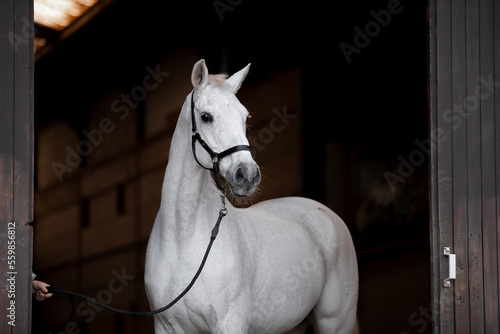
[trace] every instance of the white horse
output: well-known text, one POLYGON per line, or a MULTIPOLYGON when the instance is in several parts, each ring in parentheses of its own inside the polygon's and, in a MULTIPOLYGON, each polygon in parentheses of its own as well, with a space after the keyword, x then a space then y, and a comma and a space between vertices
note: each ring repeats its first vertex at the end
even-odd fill
MULTIPOLYGON (((333 212, 322 204, 303 198, 283 198, 261 202, 245 209, 239 209, 227 204, 227 215, 223 220, 204 269, 191 290, 172 308, 155 316, 155 333, 212 333, 229 334, 252 333, 304 333, 306 326, 311 323, 317 333, 351 333, 355 324, 358 288, 357 260, 351 237, 343 221, 333 212)), ((249 65, 230 77, 209 74, 204 59, 194 65, 192 79, 194 90, 188 96, 182 108, 172 140, 161 196, 161 203, 147 247, 145 275, 146 292, 152 309, 161 308, 182 292, 192 279, 202 259, 221 206, 220 194, 208 171, 198 164, 211 168, 213 161, 198 141, 192 151, 192 123, 196 122, 199 135, 214 152, 221 152, 236 145, 249 145, 246 136, 246 122, 248 112, 235 96, 249 69, 249 65)), ((220 160, 220 173, 228 182, 234 196, 249 196, 260 181, 260 172, 249 151, 241 147, 220 160)))

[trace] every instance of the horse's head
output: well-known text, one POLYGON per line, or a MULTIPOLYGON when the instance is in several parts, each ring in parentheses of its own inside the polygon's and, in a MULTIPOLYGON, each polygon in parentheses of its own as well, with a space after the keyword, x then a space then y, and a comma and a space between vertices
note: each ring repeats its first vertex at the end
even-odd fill
POLYGON ((193 122, 200 137, 194 145, 195 157, 202 166, 210 168, 215 165, 209 152, 223 153, 218 164, 221 175, 228 181, 231 191, 235 196, 242 197, 251 195, 260 181, 260 169, 253 159, 248 147, 248 141, 246 137, 246 122, 249 114, 245 107, 241 104, 235 95, 248 72, 250 64, 230 77, 223 75, 209 75, 204 59, 200 60, 194 66, 191 79, 194 87, 192 98, 193 122))

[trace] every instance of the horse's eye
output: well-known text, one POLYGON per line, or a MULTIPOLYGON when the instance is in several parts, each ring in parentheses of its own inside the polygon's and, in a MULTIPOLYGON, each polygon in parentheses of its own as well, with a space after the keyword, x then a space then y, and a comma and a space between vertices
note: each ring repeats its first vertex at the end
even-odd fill
POLYGON ((204 112, 202 113, 201 114, 201 118, 203 122, 207 123, 212 122, 213 119, 211 115, 205 112, 204 112))

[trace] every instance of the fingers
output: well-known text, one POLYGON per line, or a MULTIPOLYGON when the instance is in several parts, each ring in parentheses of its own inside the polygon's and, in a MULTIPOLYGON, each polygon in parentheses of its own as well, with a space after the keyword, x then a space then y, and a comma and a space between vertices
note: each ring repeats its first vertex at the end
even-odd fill
POLYGON ((42 292, 46 293, 48 292, 47 287, 51 286, 50 285, 44 282, 34 280, 32 284, 34 289, 38 291, 39 290, 44 291, 42 292))
POLYGON ((44 282, 38 281, 33 281, 33 288, 36 290, 35 297, 38 301, 43 301, 51 297, 53 293, 48 293, 47 287, 51 286, 50 285, 44 282))
POLYGON ((39 287, 39 289, 45 293, 48 293, 47 287, 51 286, 50 285, 46 283, 42 282, 40 282, 39 287))
POLYGON ((51 293, 44 293, 40 290, 36 292, 35 297, 38 301, 43 301, 51 297, 52 297, 53 294, 51 293))

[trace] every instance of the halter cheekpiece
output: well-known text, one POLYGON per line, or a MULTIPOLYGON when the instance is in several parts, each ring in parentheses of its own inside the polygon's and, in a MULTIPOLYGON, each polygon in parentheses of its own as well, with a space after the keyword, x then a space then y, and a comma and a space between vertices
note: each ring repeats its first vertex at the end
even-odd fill
POLYGON ((250 151, 252 153, 251 147, 247 145, 237 145, 218 153, 211 149, 209 145, 201 138, 201 136, 197 130, 197 128, 194 109, 195 109, 194 98, 193 98, 195 90, 193 90, 191 94, 191 105, 192 127, 192 149, 194 157, 197 163, 203 168, 212 171, 213 173, 217 188, 221 191, 226 192, 225 188, 221 185, 219 173, 219 164, 220 160, 229 155, 236 152, 244 150, 250 151), (208 168, 202 165, 198 159, 196 153, 196 142, 197 140, 200 144, 210 156, 212 160, 213 168, 208 168))

